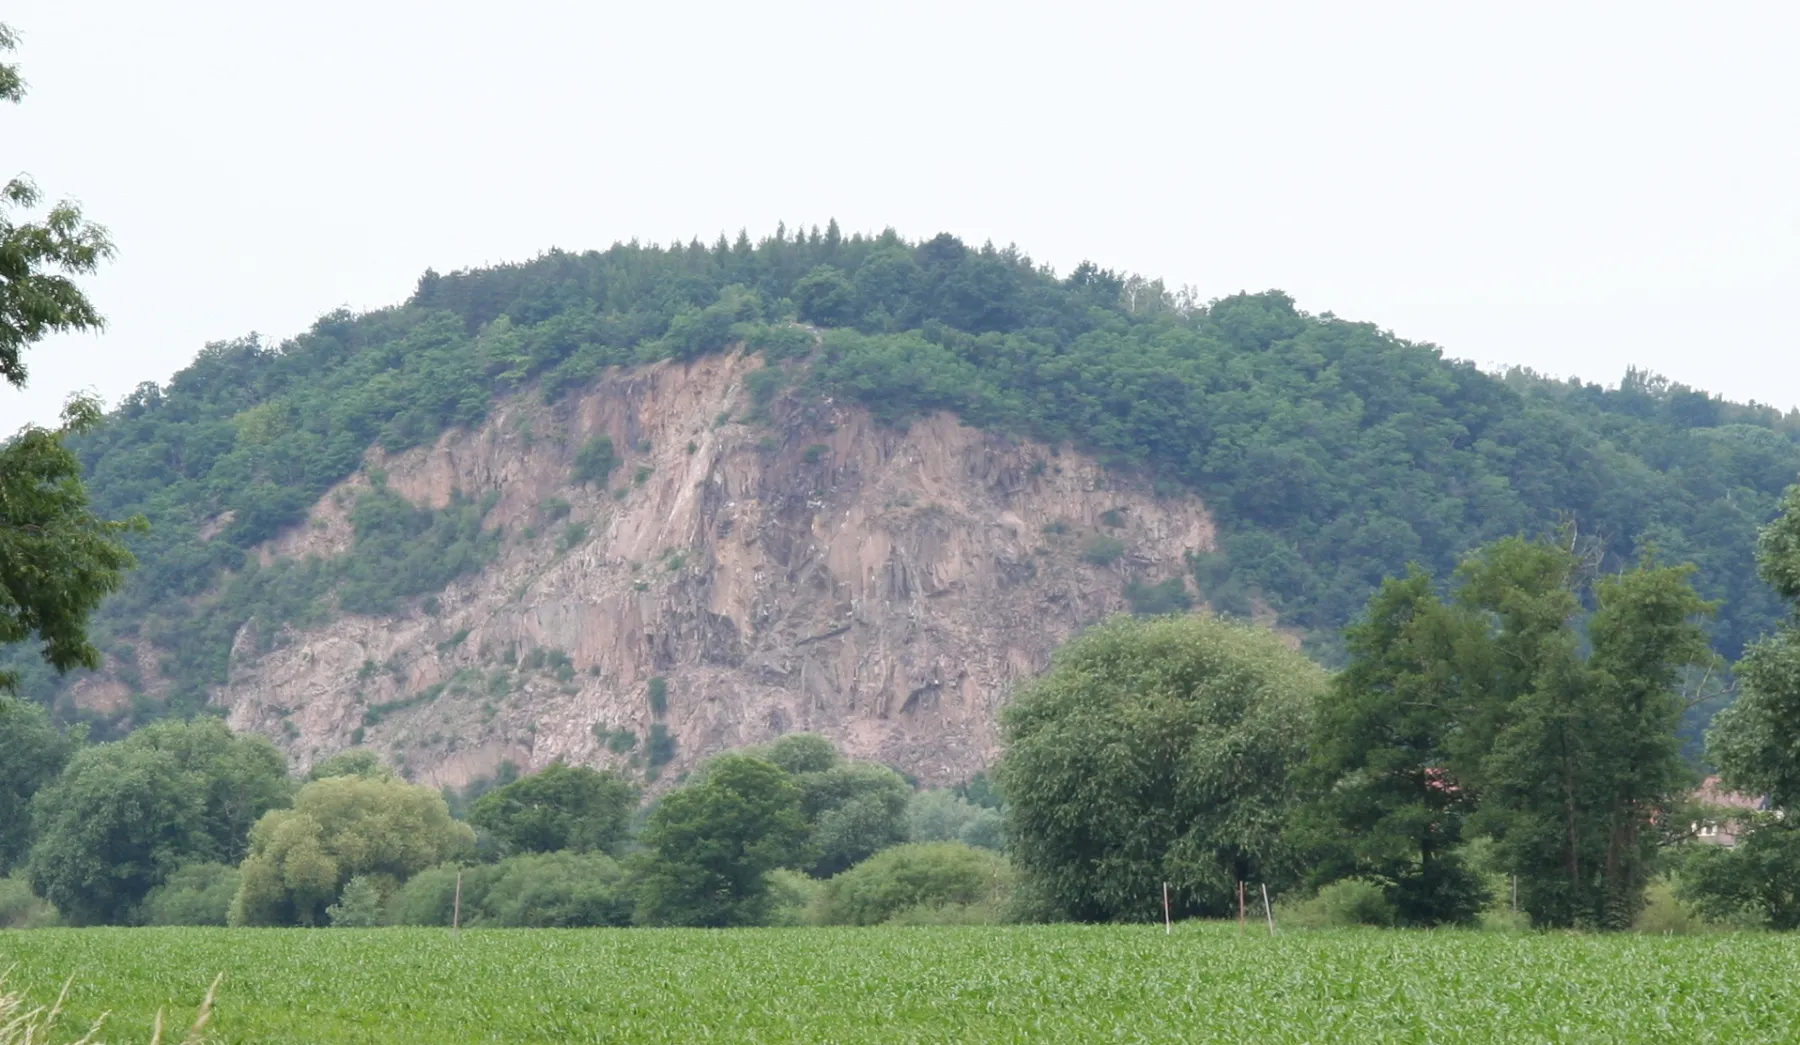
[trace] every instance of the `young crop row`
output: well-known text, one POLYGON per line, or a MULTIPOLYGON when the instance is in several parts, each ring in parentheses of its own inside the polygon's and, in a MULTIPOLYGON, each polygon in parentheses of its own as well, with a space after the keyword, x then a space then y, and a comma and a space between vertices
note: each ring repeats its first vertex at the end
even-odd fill
POLYGON ((1274 1045, 1327 1042, 1536 1043, 1735 1043, 1785 1040, 1800 1023, 1800 998, 1789 988, 1798 945, 1774 934, 1674 938, 1438 932, 1346 931, 1269 935, 1216 925, 1182 925, 1170 936, 1146 927, 917 928, 682 931, 217 930, 51 930, 0 934, 0 967, 17 963, 11 980, 47 1000, 72 971, 71 1027, 109 1009, 108 1040, 145 1040, 156 1009, 189 1013, 217 971, 227 972, 212 1025, 220 1041, 269 1043, 618 1042, 1256 1042, 1274 1045))

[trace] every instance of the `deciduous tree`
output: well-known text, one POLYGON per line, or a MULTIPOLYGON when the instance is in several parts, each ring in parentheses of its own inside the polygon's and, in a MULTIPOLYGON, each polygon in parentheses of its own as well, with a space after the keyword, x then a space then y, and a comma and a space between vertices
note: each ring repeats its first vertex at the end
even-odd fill
POLYGON ((637 920, 643 923, 718 927, 761 924, 769 907, 767 872, 788 862, 807 836, 807 824, 800 807, 801 792, 791 776, 770 760, 742 755, 726 755, 712 761, 699 781, 666 795, 651 811, 643 833, 637 920))
POLYGON ((129 921, 144 896, 179 867, 198 862, 236 863, 243 856, 250 827, 270 809, 286 805, 292 793, 284 758, 264 737, 234 737, 220 720, 209 718, 186 722, 158 722, 121 740, 77 752, 55 782, 40 792, 33 802, 34 843, 27 868, 34 888, 77 924, 129 921))
POLYGON ((1299 873, 1299 858, 1285 830, 1297 798, 1290 775, 1303 759, 1316 708, 1328 682, 1323 670, 1264 628, 1203 616, 1146 619, 1115 618, 1082 634, 1057 652, 1050 671, 1023 688, 1003 715, 1006 750, 998 772, 1006 802, 1008 848, 1015 862, 1045 898, 1079 921, 1134 920, 1161 916, 1162 882, 1170 883, 1176 914, 1221 915, 1231 909, 1238 881, 1264 881, 1278 887, 1299 873))
POLYGON ((353 876, 368 876, 390 889, 412 875, 473 847, 473 829, 452 819, 440 793, 393 778, 339 776, 313 781, 299 790, 292 808, 270 812, 257 821, 230 916, 233 925, 317 925, 326 922, 326 910, 353 876))
POLYGON ((506 853, 553 852, 563 850, 582 852, 611 850, 624 840, 639 799, 639 790, 614 774, 554 763, 541 771, 482 795, 471 807, 469 821, 476 827, 490 831, 506 853))

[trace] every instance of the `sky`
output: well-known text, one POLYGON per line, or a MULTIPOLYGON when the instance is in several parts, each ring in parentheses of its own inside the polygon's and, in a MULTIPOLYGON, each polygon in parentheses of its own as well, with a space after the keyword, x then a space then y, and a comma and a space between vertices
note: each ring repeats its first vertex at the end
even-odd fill
POLYGON ((0 107, 0 178, 28 172, 50 198, 72 198, 113 233, 119 256, 84 284, 110 322, 104 333, 56 336, 28 352, 29 389, 0 389, 0 431, 52 420, 67 393, 86 388, 111 402, 143 381, 165 381, 207 343, 255 332, 279 342, 334 308, 371 309, 403 301, 427 267, 448 271, 631 240, 665 241, 815 223, 1010 244, 1064 273, 1083 260, 1196 288, 1202 298, 1281 287, 1306 309, 1369 322, 1489 367, 1515 365, 1614 385, 1631 364, 1736 399, 1800 407, 1800 340, 1788 318, 1800 295, 1800 5, 1789 3, 1149 3, 1145 2, 659 3, 164 0, 8 0, 29 93, 23 105, 0 107))

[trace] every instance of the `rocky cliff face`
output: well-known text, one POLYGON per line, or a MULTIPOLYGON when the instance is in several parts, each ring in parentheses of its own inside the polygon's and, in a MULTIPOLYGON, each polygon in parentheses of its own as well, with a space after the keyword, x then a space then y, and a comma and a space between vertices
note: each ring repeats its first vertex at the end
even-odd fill
POLYGON ((1115 480, 1082 455, 976 431, 945 415, 920 419, 904 431, 877 426, 865 411, 810 399, 776 400, 766 421, 745 423, 752 404, 743 379, 762 361, 737 354, 618 373, 553 409, 523 395, 498 406, 480 430, 449 432, 431 447, 380 459, 315 505, 309 522, 263 550, 266 557, 339 554, 351 544, 347 506, 373 470, 410 501, 442 507, 455 493, 497 496, 486 523, 503 529, 502 551, 488 567, 394 618, 347 616, 283 635, 269 654, 240 634, 228 685, 216 695, 234 727, 267 733, 302 767, 359 741, 387 754, 421 782, 455 786, 490 773, 506 758, 529 770, 559 758, 579 765, 644 767, 652 732, 675 740, 666 778, 711 753, 797 731, 823 732, 854 757, 885 761, 935 783, 962 780, 997 754, 996 714, 1015 682, 1046 667, 1050 652, 1077 629, 1123 607, 1125 583, 1186 576, 1184 555, 1212 547, 1213 525, 1197 500, 1152 497, 1147 487, 1115 480), (605 489, 570 482, 576 449, 604 432, 624 459, 605 489))

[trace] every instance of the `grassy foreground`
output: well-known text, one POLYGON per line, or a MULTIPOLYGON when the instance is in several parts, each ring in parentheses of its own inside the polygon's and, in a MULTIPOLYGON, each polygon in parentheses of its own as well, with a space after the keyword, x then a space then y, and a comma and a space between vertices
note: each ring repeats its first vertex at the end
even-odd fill
POLYGON ((0 932, 0 969, 14 965, 10 983, 47 1002, 72 971, 71 1028, 110 1008, 106 1040, 144 1041, 159 1006, 178 1021, 190 1015, 217 971, 226 973, 212 1027, 218 1041, 248 1043, 677 1042, 1196 1042, 1321 1043, 1772 1042, 1800 1040, 1800 938, 1768 934, 1680 937, 1530 935, 1360 931, 1239 935, 1235 927, 1196 924, 1165 938, 1160 927, 882 928, 877 929, 492 931, 115 929, 0 932))

